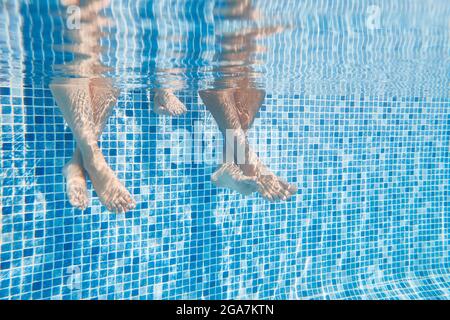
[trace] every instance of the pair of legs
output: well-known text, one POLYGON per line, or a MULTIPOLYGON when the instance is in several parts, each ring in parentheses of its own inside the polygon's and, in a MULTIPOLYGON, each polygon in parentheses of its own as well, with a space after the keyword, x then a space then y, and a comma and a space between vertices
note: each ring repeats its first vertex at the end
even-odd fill
POLYGON ((106 161, 98 145, 98 140, 117 101, 118 92, 106 78, 78 78, 76 79, 67 79, 53 82, 50 86, 53 95, 63 114, 64 118, 71 129, 75 138, 77 146, 72 158, 64 167, 63 173, 66 178, 67 188, 70 203, 75 207, 85 209, 89 202, 86 183, 86 173, 90 178, 101 203, 106 206, 109 211, 119 213, 127 211, 135 207, 135 203, 130 194, 119 180, 106 161))
MULTIPOLYGON (((135 203, 130 194, 119 180, 107 163, 98 145, 98 140, 117 101, 118 90, 114 89, 109 80, 102 78, 91 79, 81 78, 54 82, 50 85, 53 95, 74 135, 77 146, 72 158, 64 167, 63 173, 66 178, 69 201, 74 207, 85 209, 89 202, 85 175, 89 175, 100 201, 112 212, 125 212, 134 208, 135 203)), ((264 166, 249 146, 246 134, 258 112, 264 98, 264 91, 245 87, 244 89, 227 89, 205 90, 199 92, 201 98, 215 119, 224 137, 224 156, 226 160, 212 176, 213 182, 218 186, 232 189, 242 194, 247 195, 257 191, 265 198, 272 201, 289 199, 297 190, 295 186, 290 185, 279 178, 264 166), (236 153, 237 150, 243 150, 245 160, 240 162, 236 153), (232 135, 226 135, 231 129, 232 135), (236 139, 237 148, 233 148, 236 139)), ((170 90, 160 90, 155 93, 154 110, 161 114, 174 116, 187 112, 185 107, 170 90)))
MULTIPOLYGON (((271 172, 260 160, 254 151, 250 148, 247 137, 247 132, 251 126, 264 100, 265 92, 250 87, 235 89, 221 89, 203 90, 199 92, 200 97, 216 121, 224 137, 224 162, 212 176, 212 180, 217 186, 231 189, 245 195, 258 191, 263 197, 271 201, 282 200, 287 200, 297 192, 297 188, 284 181, 271 172), (239 161, 237 153, 240 149, 244 155, 244 161, 239 161), (235 141, 238 146, 234 147, 235 141)), ((173 116, 184 114, 186 110, 185 106, 178 100, 171 90, 161 89, 155 91, 154 102, 154 111, 159 114, 173 116)))
POLYGON ((282 200, 287 200, 297 192, 297 188, 284 181, 271 172, 260 160, 256 154, 250 147, 247 137, 247 132, 251 126, 262 104, 265 95, 264 91, 249 87, 238 88, 203 90, 199 92, 200 97, 216 121, 224 137, 224 162, 212 176, 212 181, 218 186, 232 189, 242 194, 247 195, 257 191, 265 198, 271 201, 282 200), (239 153, 244 157, 239 157, 239 153))

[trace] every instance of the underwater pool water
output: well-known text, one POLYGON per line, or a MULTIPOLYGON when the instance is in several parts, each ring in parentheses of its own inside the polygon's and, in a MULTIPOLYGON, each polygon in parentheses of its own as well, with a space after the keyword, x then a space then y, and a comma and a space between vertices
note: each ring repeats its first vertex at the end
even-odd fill
POLYGON ((75 11, 55 0, 7 0, 0 2, 0 81, 1 133, 0 299, 446 299, 450 297, 450 186, 450 98, 449 94, 450 8, 448 1, 400 0, 359 1, 355 0, 277 0, 241 1, 246 10, 236 10, 236 1, 215 0, 153 1, 115 0, 100 10, 96 40, 91 44, 88 32, 77 39, 75 11), (101 150, 114 170, 138 203, 135 209, 124 214, 112 214, 101 204, 89 181, 90 204, 84 211, 73 208, 68 201, 62 169, 74 151, 75 141, 48 86, 55 79, 89 78, 91 71, 80 68, 96 54, 95 72, 114 81, 121 94, 101 138, 101 150), (248 137, 262 160, 276 174, 299 188, 291 200, 271 203, 256 193, 246 197, 212 184, 211 176, 218 166, 214 144, 222 139, 218 127, 197 92, 209 88, 228 88, 243 77, 267 95, 248 137), (152 111, 154 100, 153 89, 172 87, 189 112, 177 118, 159 116, 152 111), (181 135, 191 144, 177 143, 181 135))

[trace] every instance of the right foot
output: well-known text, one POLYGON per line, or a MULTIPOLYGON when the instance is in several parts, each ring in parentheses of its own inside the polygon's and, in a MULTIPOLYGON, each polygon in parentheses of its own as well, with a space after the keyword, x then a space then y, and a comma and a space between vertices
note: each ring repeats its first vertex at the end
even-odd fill
POLYGON ((160 115, 171 116, 178 116, 186 113, 187 110, 183 103, 169 90, 157 90, 154 96, 154 109, 153 107, 154 112, 160 115))
POLYGON ((258 185, 256 177, 251 177, 244 175, 237 165, 233 163, 224 163, 212 176, 212 182, 218 187, 228 188, 238 192, 244 195, 248 195, 258 190, 258 185))
POLYGON ((297 193, 297 187, 294 185, 288 183, 282 179, 276 176, 272 171, 259 161, 256 167, 258 179, 258 184, 259 186, 258 191, 262 197, 270 201, 274 201, 281 200, 285 201, 290 199, 293 195, 297 193))
POLYGON ((114 172, 107 164, 100 150, 95 150, 92 157, 88 160, 83 158, 83 162, 86 170, 87 171, 99 198, 103 205, 110 211, 116 213, 124 213, 134 208, 136 204, 130 194, 121 182, 119 181, 114 172))
POLYGON ((285 201, 291 198, 295 194, 297 193, 297 187, 286 182, 274 174, 264 167, 258 177, 259 193, 266 199, 273 202, 274 201, 281 200, 285 201))
POLYGON ((87 190, 86 179, 83 167, 75 161, 71 160, 64 166, 63 170, 63 174, 66 179, 66 188, 69 201, 71 205, 82 210, 86 209, 89 203, 89 199, 87 190))

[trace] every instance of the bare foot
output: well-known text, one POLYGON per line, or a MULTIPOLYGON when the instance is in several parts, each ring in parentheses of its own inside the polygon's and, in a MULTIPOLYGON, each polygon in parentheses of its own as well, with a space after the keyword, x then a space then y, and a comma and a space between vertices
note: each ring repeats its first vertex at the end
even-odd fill
POLYGON ((89 203, 89 198, 87 190, 86 179, 84 169, 81 163, 81 158, 74 153, 74 157, 64 166, 63 170, 63 174, 66 179, 66 191, 71 205, 82 210, 86 209, 89 203))
POLYGON ((218 187, 228 188, 238 192, 244 195, 248 195, 258 190, 258 186, 256 176, 254 177, 245 176, 236 164, 232 163, 224 163, 212 176, 212 182, 218 187))
POLYGON ((97 146, 88 158, 87 160, 84 155, 83 160, 84 167, 88 173, 98 196, 103 205, 111 212, 120 213, 126 212, 134 208, 136 204, 130 194, 124 186, 118 179, 113 171, 106 162, 99 148, 97 146))
POLYGON ((291 198, 295 194, 297 193, 297 187, 286 182, 271 172, 264 166, 258 177, 258 186, 259 184, 258 192, 266 199, 270 201, 274 201, 281 200, 285 201, 291 198))
POLYGON ((154 112, 161 115, 170 116, 178 116, 186 113, 187 110, 183 103, 175 96, 171 90, 165 89, 156 90, 154 98, 154 109, 153 107, 154 112))

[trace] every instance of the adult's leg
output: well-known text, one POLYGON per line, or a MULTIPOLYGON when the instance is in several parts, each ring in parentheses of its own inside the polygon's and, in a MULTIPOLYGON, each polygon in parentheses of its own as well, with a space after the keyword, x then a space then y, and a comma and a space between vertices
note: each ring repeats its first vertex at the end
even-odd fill
POLYGON ((238 160, 236 149, 242 152, 248 159, 248 143, 244 131, 241 126, 234 104, 233 89, 214 89, 212 90, 203 90, 199 92, 200 97, 213 116, 224 138, 224 162, 212 176, 212 180, 217 186, 230 188, 242 194, 246 195, 256 191, 258 187, 255 175, 253 177, 244 175, 242 171, 237 164, 238 160), (235 139, 236 141, 236 148, 235 147, 235 139))
MULTIPOLYGON (((242 128, 246 134, 252 124, 258 113, 264 99, 265 91, 252 88, 239 88, 233 90, 234 104, 235 108, 242 128)), ((257 168, 256 168, 258 161, 255 161, 255 163, 249 163, 247 162, 239 164, 239 165, 245 175, 252 176, 257 176, 257 168)))
MULTIPOLYGON (((117 101, 119 91, 113 87, 110 80, 103 78, 89 80, 89 88, 91 104, 93 109, 93 128, 98 141, 102 133, 106 124, 107 120, 110 116, 113 109, 117 101)), ((89 198, 87 190, 86 175, 80 150, 77 146, 71 159, 63 168, 63 174, 66 179, 66 188, 69 200, 72 206, 76 207, 83 210, 88 206, 89 198)))
POLYGON ((100 201, 111 211, 116 212, 124 212, 133 208, 135 204, 131 196, 120 181, 118 180, 113 171, 107 163, 97 143, 97 132, 95 124, 94 112, 97 108, 92 106, 92 102, 90 92, 90 79, 68 79, 68 80, 52 83, 50 87, 57 103, 61 110, 65 119, 72 131, 76 140, 82 159, 83 166, 89 174, 100 201))
MULTIPOLYGON (((256 155, 253 163, 246 162, 238 165, 246 176, 257 176, 259 186, 258 190, 263 197, 271 201, 288 199, 297 192, 297 188, 293 185, 289 184, 277 176, 266 167, 256 155)), ((265 91, 250 87, 246 87, 242 88, 234 89, 234 97, 235 105, 241 126, 246 133, 253 123, 259 111, 265 96, 265 91)))
POLYGON ((239 116, 241 125, 243 130, 248 131, 252 125, 261 107, 265 97, 265 90, 259 89, 249 87, 247 88, 241 88, 235 89, 234 94, 235 105, 237 109, 239 116))
POLYGON ((119 90, 113 87, 111 80, 103 78, 99 78, 95 79, 91 79, 89 87, 93 110, 93 114, 95 123, 95 128, 94 128, 97 139, 99 139, 103 131, 115 105, 116 105, 119 94, 119 90))

